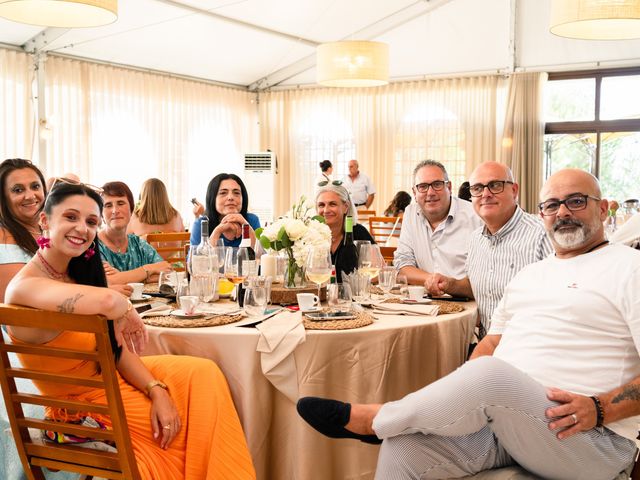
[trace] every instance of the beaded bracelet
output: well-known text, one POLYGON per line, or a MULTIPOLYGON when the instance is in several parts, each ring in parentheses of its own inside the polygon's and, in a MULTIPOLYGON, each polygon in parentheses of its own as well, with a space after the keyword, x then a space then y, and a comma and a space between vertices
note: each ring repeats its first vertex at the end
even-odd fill
POLYGON ((591 400, 594 402, 597 416, 596 421, 596 427, 602 427, 604 422, 604 410, 601 403, 599 398, 596 396, 590 396, 591 400))

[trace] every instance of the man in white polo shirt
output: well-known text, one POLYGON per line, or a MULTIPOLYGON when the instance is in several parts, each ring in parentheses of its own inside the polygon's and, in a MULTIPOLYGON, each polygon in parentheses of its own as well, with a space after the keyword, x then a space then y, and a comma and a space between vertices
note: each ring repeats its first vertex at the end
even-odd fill
POLYGON ((352 201, 356 208, 361 207, 368 209, 373 203, 376 191, 371 179, 365 174, 359 171, 359 165, 356 159, 350 161, 348 165, 349 173, 344 180, 344 186, 350 194, 352 201))
POLYGON ((394 266, 398 269, 400 274, 405 275, 411 284, 425 284, 435 271, 450 277, 461 278, 466 277, 465 266, 471 232, 482 225, 481 219, 477 216, 469 202, 461 200, 451 195, 451 185, 444 165, 434 160, 426 160, 419 163, 414 170, 414 185, 412 189, 416 201, 405 208, 398 246, 394 255, 394 266))

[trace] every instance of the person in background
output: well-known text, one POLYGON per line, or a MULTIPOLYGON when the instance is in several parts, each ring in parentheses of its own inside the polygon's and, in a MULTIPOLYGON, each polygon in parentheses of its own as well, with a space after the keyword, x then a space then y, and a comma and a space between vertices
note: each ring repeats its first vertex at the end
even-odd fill
POLYGON ((324 218, 331 231, 332 236, 331 241, 331 254, 332 262, 336 270, 337 280, 341 282, 340 254, 343 244, 345 229, 345 217, 349 216, 353 217, 353 236, 354 240, 369 240, 372 244, 376 242, 365 227, 357 223, 357 213, 355 208, 346 189, 342 186, 342 182, 338 181, 328 182, 324 181, 319 185, 320 187, 316 195, 315 203, 317 213, 324 218))
POLYGON ((46 194, 44 174, 30 161, 23 159, 7 159, 0 164, 0 184, 2 191, 0 198, 0 302, 4 299, 5 288, 9 282, 36 253, 38 249, 37 239, 42 233, 39 224, 39 214, 43 207, 46 194))
POLYGON ((478 305, 479 326, 478 339, 482 340, 490 326, 490 320, 494 310, 501 299, 507 285, 518 272, 527 265, 544 259, 554 250, 540 218, 525 212, 518 206, 518 197, 519 185, 514 180, 512 172, 506 165, 495 162, 484 162, 479 165, 470 176, 472 203, 474 210, 485 224, 471 233, 468 254, 465 267, 467 276, 461 279, 445 276, 435 271, 425 285, 430 294, 437 296, 448 294, 475 298, 478 305))
POLYGON ((333 166, 331 160, 324 160, 318 163, 321 170, 321 174, 317 177, 316 184, 317 184, 323 181, 332 181, 333 166))
POLYGON ((410 284, 423 285, 434 271, 455 278, 464 278, 470 234, 483 223, 474 211, 472 205, 451 195, 451 185, 444 165, 434 160, 426 160, 419 163, 413 171, 414 185, 412 189, 416 201, 406 208, 397 249, 394 254, 394 264, 401 274, 406 276, 410 284))
POLYGON ((410 194, 404 191, 398 191, 395 195, 385 211, 384 212, 385 216, 395 217, 402 216, 406 208, 411 202, 411 198, 410 194))
MULTIPOLYGON (((225 246, 239 246, 242 238, 242 226, 247 223, 252 227, 250 231, 252 246, 255 245, 255 230, 261 226, 258 216, 248 212, 249 197, 245 186, 241 179, 235 174, 222 173, 215 176, 209 183, 206 195, 206 209, 204 213, 209 218, 209 235, 210 243, 215 246, 221 237, 225 246)), ((191 245, 198 245, 201 240, 201 228, 202 216, 194 221, 191 231, 191 245)))
POLYGON ((365 174, 360 172, 358 161, 354 159, 350 161, 348 165, 349 173, 344 180, 344 186, 349 193, 355 207, 364 207, 368 210, 373 203, 376 191, 371 179, 365 174))
POLYGON ((463 199, 461 200, 471 201, 472 196, 469 189, 470 187, 470 182, 468 181, 464 181, 460 186, 458 192, 458 198, 463 199))
MULTIPOLYGON (((108 287, 101 261, 95 250, 97 230, 101 220, 102 199, 96 191, 86 185, 65 183, 54 185, 38 218, 50 235, 49 245, 41 249, 14 278, 7 287, 7 302, 45 310, 72 314, 103 315, 112 320, 109 325, 112 348, 118 374, 118 382, 138 469, 142 479, 255 479, 255 473, 239 419, 224 375, 212 361, 202 358, 174 355, 163 355, 140 357, 133 352, 144 346, 145 327, 129 300, 108 287)), ((53 331, 41 328, 7 327, 14 343, 43 344, 78 350, 95 350, 95 337, 90 333, 53 331)), ((65 400, 87 400, 99 403, 106 401, 105 391, 86 386, 62 386, 43 381, 33 381, 44 395, 65 400)), ((60 361, 50 357, 45 366, 52 371, 83 371, 91 375, 99 375, 93 362, 82 359, 60 361)), ((60 407, 46 412, 50 418, 68 422, 81 420, 87 414, 60 407)), ((42 360, 34 355, 17 355, 25 369, 36 362, 42 368, 42 360)), ((110 417, 97 413, 90 413, 93 418, 107 427, 111 424, 110 417)))
POLYGON ((127 229, 133 210, 134 202, 132 192, 126 184, 118 181, 105 183, 102 188, 102 196, 104 203, 103 214, 105 225, 98 235, 100 240, 99 248, 102 259, 106 263, 105 269, 110 286, 114 283, 145 282, 156 281, 161 271, 171 271, 171 265, 162 259, 155 249, 144 240, 134 234, 127 234, 127 229))
POLYGON ((127 228, 127 233, 132 233, 143 237, 147 234, 151 233, 170 232, 179 232, 184 231, 184 223, 180 214, 171 204, 168 195, 166 187, 162 181, 156 178, 150 178, 143 183, 140 195, 140 200, 139 205, 135 208, 131 219, 127 228))

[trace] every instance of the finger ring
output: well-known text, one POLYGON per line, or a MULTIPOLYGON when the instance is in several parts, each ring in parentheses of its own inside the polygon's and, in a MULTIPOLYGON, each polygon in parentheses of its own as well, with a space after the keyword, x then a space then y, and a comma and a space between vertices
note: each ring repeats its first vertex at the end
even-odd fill
POLYGON ((576 424, 578 423, 578 418, 576 414, 574 412, 572 415, 571 413, 572 420, 573 418, 573 423, 576 424))
POLYGON ((165 425, 164 424, 163 429, 171 429, 171 426, 169 425, 165 425))

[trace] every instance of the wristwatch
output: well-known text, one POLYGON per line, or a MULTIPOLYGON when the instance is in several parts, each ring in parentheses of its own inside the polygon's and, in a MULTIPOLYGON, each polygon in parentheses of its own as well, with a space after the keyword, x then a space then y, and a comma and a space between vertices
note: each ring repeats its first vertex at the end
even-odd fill
POLYGON ((163 382, 159 380, 155 379, 151 381, 145 386, 145 389, 147 396, 150 396, 151 389, 157 386, 164 389, 168 391, 168 386, 163 382))

